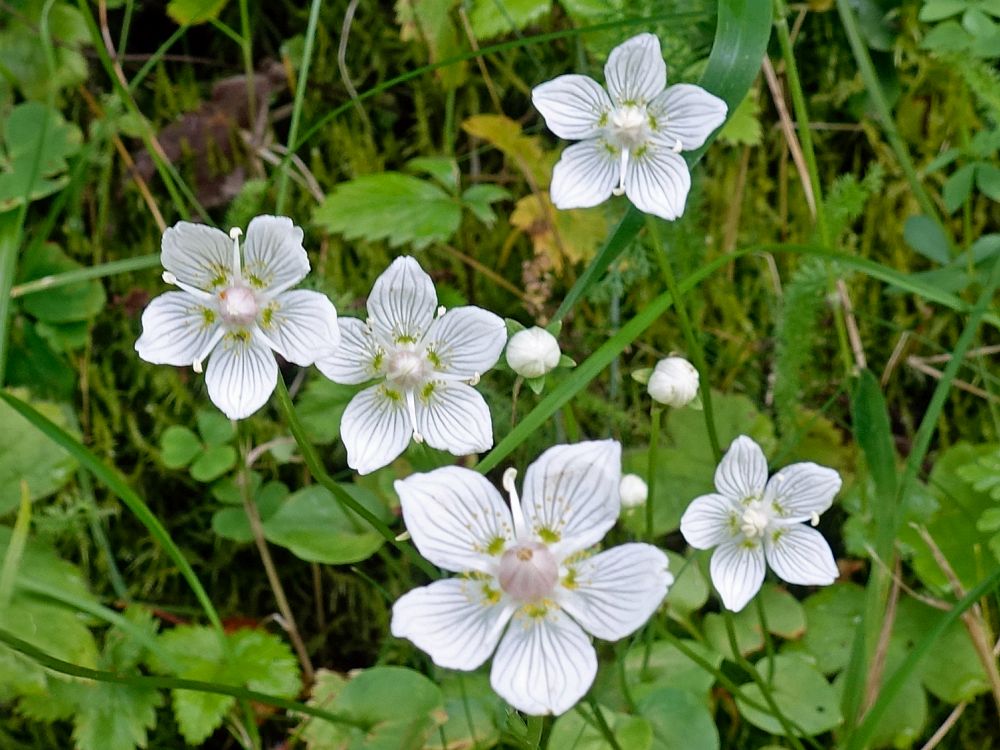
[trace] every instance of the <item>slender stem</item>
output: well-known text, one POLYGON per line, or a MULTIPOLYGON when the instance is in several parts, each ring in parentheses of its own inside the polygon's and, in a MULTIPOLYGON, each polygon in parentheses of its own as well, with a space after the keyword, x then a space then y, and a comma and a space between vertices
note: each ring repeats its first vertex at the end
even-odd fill
POLYGON ((527 719, 527 732, 528 746, 535 750, 541 750, 541 741, 544 729, 544 717, 540 716, 529 716, 527 719))
POLYGON ((10 290, 10 295, 12 299, 47 290, 79 282, 128 272, 153 268, 160 264, 160 253, 154 253, 76 269, 56 274, 48 275, 13 286, 10 290))
POLYGON ((594 695, 590 695, 589 702, 598 726, 601 733, 613 750, 622 750, 622 749, 616 738, 612 729, 609 725, 599 705, 593 696, 594 695))
POLYGON ((686 306, 683 294, 677 283, 671 264, 661 243, 655 217, 649 216, 647 225, 653 244, 655 254, 668 290, 672 296, 684 336, 694 365, 699 372, 700 381, 702 385, 700 389, 707 432, 716 463, 721 459, 722 452, 715 424, 711 390, 711 384, 702 346, 693 328, 686 306))
POLYGON ((765 652, 768 659, 768 683, 773 682, 774 664, 774 644, 770 633, 762 596, 755 596, 754 603, 765 644, 765 652))
POLYGON ((9 324, 11 313, 11 307, 13 280, 16 273, 18 252, 20 245, 23 211, 8 211, 0 214, 0 386, 4 383, 5 371, 9 342, 9 324))
POLYGON ((304 680, 307 686, 314 682, 315 672, 307 649, 301 635, 293 612, 289 604, 268 547, 261 519, 255 501, 251 496, 248 464, 246 458, 250 447, 245 443, 241 448, 242 452, 238 483, 243 504, 254 539, 271 588, 283 620, 282 625, 288 634, 303 669, 304 680))
MULTIPOLYGON (((322 4, 321 0, 312 0, 309 13, 302 60, 302 67, 296 82, 296 88, 287 145, 288 155, 293 155, 298 147, 297 139, 307 85, 317 28, 319 12, 322 4)), ((280 172, 278 180, 275 208, 279 215, 283 210, 287 195, 288 175, 288 163, 284 160, 279 168, 280 172)))
POLYGON ((426 560, 420 556, 412 546, 399 542, 392 530, 381 520, 357 501, 331 477, 324 467, 314 447, 309 440, 302 424, 298 417, 283 379, 279 376, 275 392, 279 405, 284 414, 305 462, 315 480, 331 492, 339 503, 364 520, 388 542, 410 558, 413 563, 434 580, 440 577, 438 570, 426 560))
POLYGON ((652 541, 654 537, 654 502, 656 486, 658 441, 660 430, 661 415, 662 411, 655 403, 650 410, 650 420, 651 424, 647 462, 647 497, 645 510, 646 532, 647 541, 652 541))

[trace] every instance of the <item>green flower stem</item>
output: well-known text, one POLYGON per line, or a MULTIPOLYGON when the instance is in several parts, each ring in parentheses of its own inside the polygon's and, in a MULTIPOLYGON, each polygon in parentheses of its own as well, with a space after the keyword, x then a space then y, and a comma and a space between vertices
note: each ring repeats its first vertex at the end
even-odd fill
POLYGON ((612 729, 605 718, 602 710, 592 694, 589 697, 589 704, 591 708, 599 730, 612 749, 613 750, 623 750, 616 738, 612 729))
POLYGON ((43 666, 60 674, 108 683, 150 689, 186 690, 228 696, 273 706, 284 710, 317 718, 334 723, 369 730, 369 726, 363 722, 325 710, 275 696, 231 685, 162 676, 131 675, 88 668, 67 662, 50 655, 30 643, 0 628, 0 642, 43 666))
POLYGON ((671 264, 661 243, 655 217, 648 216, 647 226, 653 245, 653 250, 668 290, 674 299, 674 304, 693 363, 699 373, 701 385, 700 389, 707 432, 716 463, 721 459, 722 452, 715 424, 712 401, 711 382, 702 346, 692 325, 683 297, 683 293, 676 280, 671 264))
POLYGON ((736 633, 733 614, 727 609, 723 608, 722 612, 731 649, 735 660, 751 677, 760 690, 768 706, 768 710, 781 725, 787 738, 797 750, 805 750, 804 746, 795 733, 795 729, 790 721, 781 710, 774 698, 770 686, 763 678, 752 663, 744 657, 740 650, 736 633))
POLYGON ((0 385, 4 384, 5 369, 9 345, 9 328, 12 296, 10 293, 17 267, 17 260, 20 242, 23 215, 23 211, 7 211, 0 214, 0 385))
POLYGON ((45 276, 13 286, 10 290, 10 298, 17 298, 39 292, 48 290, 75 283, 129 272, 154 268, 160 265, 160 253, 146 255, 109 262, 45 276))
POLYGON ((339 503, 364 520, 388 542, 410 558, 413 563, 434 580, 440 577, 438 570, 416 552, 412 546, 398 541, 394 532, 382 521, 357 501, 336 482, 325 469, 314 446, 310 442, 303 426, 298 417, 283 379, 279 375, 275 392, 280 407, 283 412, 305 462, 315 480, 331 492, 339 503))
POLYGON ((527 736, 528 746, 534 750, 541 750, 541 742, 544 730, 544 716, 527 716, 527 736))
POLYGON ((650 412, 650 434, 647 461, 647 497, 645 507, 645 529, 647 541, 653 542, 654 534, 654 511, 653 507, 656 487, 657 463, 656 453, 657 455, 662 409, 654 403, 650 412))

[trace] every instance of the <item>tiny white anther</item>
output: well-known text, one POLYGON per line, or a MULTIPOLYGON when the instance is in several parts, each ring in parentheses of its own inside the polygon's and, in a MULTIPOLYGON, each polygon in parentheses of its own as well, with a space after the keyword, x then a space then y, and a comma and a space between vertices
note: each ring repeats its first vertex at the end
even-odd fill
POLYGON ((443 305, 438 307, 436 313, 438 318, 445 314, 446 310, 445 305, 444 307, 443 305))
POLYGON ((239 238, 242 234, 242 230, 238 227, 234 227, 229 230, 229 235, 231 239, 235 240, 239 238))
POLYGON ((678 139, 674 145, 672 150, 676 153, 681 153, 683 149, 683 144, 682 140, 678 139))
POLYGON ((424 438, 420 432, 414 431, 413 435, 413 439, 416 443, 420 444, 424 442, 424 438))
POLYGON ((619 196, 624 195, 625 191, 624 188, 620 187, 615 187, 612 191, 612 195, 619 196))
POLYGON ((468 382, 469 386, 477 386, 480 381, 480 373, 475 372, 468 382))
POLYGON ((199 359, 194 361, 192 365, 193 369, 196 373, 203 373, 203 365, 202 360, 199 359))
POLYGON ((167 271, 163 271, 162 278, 165 283, 173 285, 177 283, 177 277, 172 273, 167 271))
POLYGON ((812 510, 811 517, 811 525, 814 527, 818 526, 820 520, 820 516, 818 512, 812 510))
POLYGON ((515 481, 518 473, 516 468, 510 467, 503 472, 502 479, 502 485, 506 491, 510 494, 516 493, 515 481))
POLYGON ((408 530, 401 533, 394 538, 398 542, 402 542, 407 541, 411 539, 411 535, 408 530))

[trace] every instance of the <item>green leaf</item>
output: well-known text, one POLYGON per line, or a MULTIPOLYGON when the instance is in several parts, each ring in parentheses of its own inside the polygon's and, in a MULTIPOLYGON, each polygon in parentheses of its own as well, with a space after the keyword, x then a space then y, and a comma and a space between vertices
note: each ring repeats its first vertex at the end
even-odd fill
POLYGON ((204 23, 216 19, 227 4, 228 0, 171 0, 167 6, 167 14, 179 25, 194 25, 204 23))
POLYGON ((968 51, 971 46, 972 38, 956 20, 948 20, 935 26, 923 39, 920 46, 924 49, 940 53, 959 53, 968 51))
POLYGON ((806 618, 805 611, 801 603, 784 588, 772 583, 766 583, 758 594, 760 603, 763 607, 768 631, 773 634, 789 640, 803 637, 806 629, 806 618))
POLYGON ((689 692, 672 688, 662 688, 640 699, 637 706, 638 713, 647 719, 652 726, 654 738, 651 746, 652 750, 717 750, 720 745, 718 730, 705 702, 689 692))
MULTIPOLYGON (((613 747, 596 724, 596 719, 587 720, 577 711, 568 711, 558 718, 553 725, 547 747, 554 748, 573 748, 573 750, 612 750, 613 747)), ((607 722, 619 747, 631 750, 650 750, 653 746, 653 727, 648 720, 640 716, 632 716, 612 711, 605 707, 601 707, 602 715, 607 722)), ((592 713, 589 707, 584 710, 589 717, 592 713)))
POLYGON ((952 174, 945 183, 942 193, 943 202, 948 213, 953 213, 970 198, 976 169, 976 164, 967 164, 952 174))
MULTIPOLYGON (((715 675, 690 659, 670 642, 654 641, 647 650, 646 644, 637 643, 628 650, 624 663, 624 674, 634 700, 638 700, 665 687, 675 688, 689 692, 704 700, 716 679, 715 675)), ((683 640, 684 645, 715 667, 722 663, 723 657, 719 652, 707 645, 691 640, 683 640)))
POLYGON ((73 736, 78 750, 133 750, 147 745, 147 731, 156 725, 156 711, 163 703, 163 695, 155 689, 108 683, 84 684, 75 684, 76 710, 73 720, 74 725, 73 736))
POLYGON ((486 675, 442 671, 435 680, 442 690, 447 721, 430 738, 425 746, 426 750, 461 750, 476 748, 483 750, 496 746, 500 739, 499 723, 504 721, 505 704, 494 692, 486 675))
POLYGON ((19 12, 5 14, 4 24, 0 31, 0 67, 4 72, 3 79, 8 79, 21 90, 25 98, 46 102, 63 89, 82 83, 87 79, 88 71, 87 63, 80 51, 81 46, 91 40, 86 22, 78 9, 69 3, 47 3, 35 2, 20 2, 15 6, 19 12), (44 42, 38 30, 42 14, 45 8, 49 9, 48 24, 53 40, 54 67, 50 69, 44 42))
POLYGON ((462 202, 481 222, 488 226, 492 226, 496 219, 496 215, 492 208, 493 203, 511 198, 510 192, 505 189, 495 185, 485 184, 471 186, 462 193, 462 202))
POLYGON ((829 586, 808 597, 804 603, 807 627, 802 643, 805 648, 814 659, 822 672, 830 674, 846 667, 850 659, 851 649, 865 609, 865 594, 863 588, 853 583, 846 583, 829 586))
POLYGON ((177 469, 185 467, 193 461, 202 451, 201 442, 196 434, 186 427, 178 425, 173 425, 165 429, 160 438, 161 458, 166 468, 177 469))
POLYGON ((191 476, 197 481, 207 483, 217 479, 235 466, 237 461, 237 454, 235 448, 230 445, 211 445, 204 450, 190 466, 191 476))
POLYGON ((949 241, 941 225, 932 218, 921 215, 908 217, 904 226, 904 240, 912 248, 926 258, 942 265, 947 264, 951 259, 949 241))
POLYGON ((339 384, 324 377, 311 379, 298 399, 298 409, 301 415, 300 419, 312 442, 323 445, 333 442, 339 437, 341 419, 345 409, 357 391, 357 387, 339 384))
MULTIPOLYGON (((689 409, 672 410, 667 421, 665 445, 658 450, 655 462, 657 477, 655 485, 656 497, 650 499, 654 504, 654 534, 661 535, 676 530, 683 512, 694 498, 714 491, 714 476, 716 465, 708 436, 703 413, 689 409)), ((758 411, 751 401, 743 395, 713 394, 715 424, 720 442, 724 448, 739 435, 744 434, 754 438, 768 454, 774 445, 773 427, 769 419, 758 411)), ((623 452, 623 472, 646 475, 648 460, 648 448, 634 448, 623 452)), ((640 536, 645 534, 644 518, 642 513, 626 518, 625 524, 632 532, 640 536)))
MULTIPOLYGON (((750 606, 732 615, 737 645, 741 654, 745 656, 763 649, 765 642, 754 607, 750 606)), ((732 661, 736 661, 729 637, 724 615, 712 612, 706 615, 703 621, 703 629, 707 642, 726 658, 732 661)))
MULTIPOLYGON (((459 55, 465 50, 460 40, 466 35, 460 34, 452 13, 454 6, 454 0, 420 0, 416 2, 409 0, 396 0, 397 21, 402 29, 400 35, 403 40, 416 40, 427 45, 431 63, 437 63, 459 55)), ((466 81, 468 69, 468 62, 441 67, 435 71, 435 75, 446 90, 453 90, 466 81)))
POLYGON ((699 566, 690 558, 686 558, 677 553, 668 550, 669 570, 674 577, 674 582, 670 587, 665 601, 668 607, 682 614, 686 615, 699 609, 707 602, 710 591, 708 581, 699 566))
POLYGON ((720 142, 731 145, 758 146, 762 140, 762 130, 760 122, 760 108, 755 90, 751 89, 729 117, 718 135, 720 142))
POLYGON ((979 163, 976 169, 976 184, 979 190, 986 196, 995 201, 1000 201, 1000 168, 988 163, 979 163))
POLYGON ((969 5, 968 0, 926 0, 920 10, 918 17, 922 22, 933 22, 942 20, 958 14, 964 11, 969 5))
POLYGON ((322 671, 318 673, 309 705, 318 706, 368 727, 367 731, 356 727, 310 719, 300 734, 310 750, 420 750, 437 726, 444 723, 443 697, 440 689, 426 677, 412 670, 399 667, 375 667, 358 673, 348 682, 335 673, 322 671))
POLYGON ((552 0, 473 0, 470 20, 475 36, 481 40, 518 32, 547 14, 551 10, 552 0))
POLYGON ((42 198, 61 189, 69 179, 62 174, 67 168, 66 159, 78 152, 82 138, 79 128, 65 120, 59 111, 37 102, 26 102, 15 107, 3 123, 3 157, 0 161, 3 171, 0 175, 0 211, 5 211, 21 204, 26 196, 31 200, 42 198))
POLYGON ((405 174, 386 172, 362 177, 338 185, 313 214, 313 220, 329 231, 341 234, 347 239, 387 240, 392 248, 408 244, 417 250, 436 242, 449 241, 459 227, 461 216, 460 203, 436 185, 405 174))
POLYGON ((976 492, 987 493, 994 500, 1000 501, 1000 448, 994 452, 982 455, 974 462, 957 468, 956 473, 964 481, 972 485, 976 492))
MULTIPOLYGON (((293 493, 264 525, 264 531, 268 540, 291 551, 302 560, 336 565, 358 562, 374 554, 385 541, 383 537, 353 516, 349 516, 328 490, 317 484, 293 493)), ((343 488, 365 507, 384 520, 389 520, 387 510, 374 493, 355 485, 343 484, 343 488)))
MULTIPOLYGON (((0 424, 3 428, 0 432, 0 517, 20 505, 21 481, 27 482, 30 499, 36 500, 54 493, 70 480, 78 464, 63 449, 56 448, 23 417, 5 403, 0 403, 0 424)), ((67 423, 63 409, 56 404, 44 401, 27 401, 38 411, 54 422, 65 427, 67 423)), ((20 390, 8 391, 24 400, 27 395, 20 390)))
MULTIPOLYGON (((253 541, 253 535, 241 500, 241 507, 229 507, 218 510, 213 515, 211 524, 214 532, 220 536, 239 543, 248 543, 253 541)), ((277 481, 271 481, 260 487, 254 494, 256 506, 262 521, 268 521, 275 513, 290 492, 287 486, 277 481)))
MULTIPOLYGON (((843 721, 839 698, 836 691, 810 661, 798 654, 779 654, 773 658, 773 678, 770 684, 774 701, 785 715, 798 725, 806 736, 813 736, 834 729, 843 721)), ((756 727, 775 735, 785 735, 784 730, 780 722, 769 713, 750 706, 737 697, 737 703, 744 718, 756 727)), ((753 683, 741 685, 741 692, 748 698, 761 705, 766 703, 759 687, 753 683)), ((765 656, 757 664, 757 670, 766 678, 772 671, 772 660, 765 656)))
POLYGON ((429 175, 450 193, 454 194, 458 192, 460 172, 457 163, 453 157, 439 156, 441 157, 419 157, 409 160, 406 164, 407 170, 416 174, 424 173, 429 175))
MULTIPOLYGON (((90 320, 103 309, 106 298, 102 284, 97 279, 61 286, 57 289, 40 291, 25 296, 22 303, 24 309, 39 320, 51 323, 62 323, 90 320)), ((70 258, 54 243, 44 243, 31 254, 25 256, 19 270, 19 281, 24 282, 83 268, 81 264, 70 258)))
POLYGON ((203 441, 210 446, 223 444, 232 440, 236 434, 234 423, 218 411, 205 409, 197 412, 196 417, 197 427, 203 441))

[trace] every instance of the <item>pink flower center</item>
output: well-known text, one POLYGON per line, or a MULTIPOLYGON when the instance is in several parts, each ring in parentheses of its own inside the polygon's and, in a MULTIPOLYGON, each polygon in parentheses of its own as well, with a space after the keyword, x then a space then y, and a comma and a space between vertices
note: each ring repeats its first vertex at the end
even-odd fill
POLYGON ((502 589, 516 600, 526 603, 535 602, 550 596, 558 580, 558 565, 553 555, 544 544, 537 542, 529 542, 511 548, 505 551, 500 562, 498 579, 502 589))
POLYGON ((247 326, 255 320, 259 311, 258 301, 253 291, 246 286, 239 285, 226 288, 219 293, 219 308, 221 316, 227 324, 235 326, 247 326))

